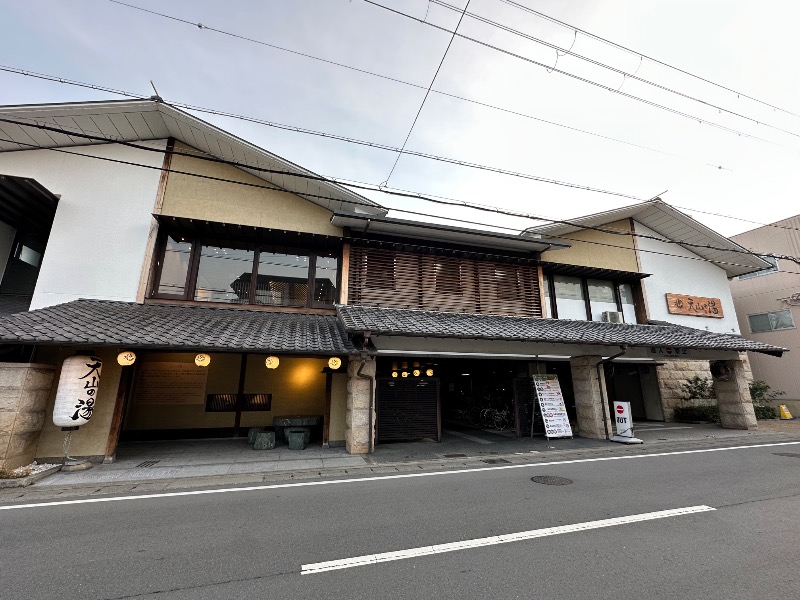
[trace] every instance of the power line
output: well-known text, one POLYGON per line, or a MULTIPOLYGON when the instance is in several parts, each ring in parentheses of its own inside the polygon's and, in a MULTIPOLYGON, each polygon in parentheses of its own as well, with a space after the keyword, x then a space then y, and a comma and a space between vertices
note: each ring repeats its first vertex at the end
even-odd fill
MULTIPOLYGON (((425 86, 397 78, 288 48, 235 33, 212 27, 207 25, 140 7, 117 0, 107 0, 116 4, 191 26, 202 31, 209 31, 234 38, 321 62, 419 89, 426 89, 425 86)), ((459 95, 430 88, 430 92, 487 108, 525 118, 610 141, 685 160, 695 161, 697 160, 666 151, 560 123, 459 95)), ((20 69, 0 67, 0 69, 20 74, 35 76, 32 72, 26 72, 20 69)), ((51 79, 73 85, 82 85, 82 84, 56 77, 51 79)), ((701 161, 705 165, 720 169, 731 170, 712 163, 701 161)), ((109 89, 103 91, 110 91, 124 95, 128 94, 109 89)), ((99 87, 84 85, 93 89, 104 89, 99 87)))
POLYGON ((798 114, 731 88, 662 61, 635 50, 629 48, 592 33, 549 16, 545 14, 511 0, 498 0, 507 4, 574 31, 595 40, 632 54, 690 77, 719 88, 760 104, 767 106, 775 110, 780 111, 798 117, 798 114))
MULTIPOLYGON (((638 234, 611 228, 592 226, 564 220, 554 220, 527 213, 506 210, 474 203, 457 202, 457 203, 417 196, 410 194, 409 196, 443 204, 457 205, 495 213, 541 221, 572 226, 586 230, 590 230, 617 235, 629 235, 683 246, 727 252, 736 252, 762 258, 766 256, 772 256, 799 263, 800 259, 791 256, 760 253, 755 253, 751 251, 715 247, 710 245, 671 240, 646 234, 638 234)), ((342 185, 339 181, 324 176, 300 174, 288 171, 252 166, 216 157, 206 155, 200 156, 180 151, 173 150, 173 154, 199 159, 209 162, 226 164, 240 168, 246 168, 266 173, 282 175, 342 185)), ((112 142, 145 151, 164 154, 166 151, 131 142, 117 140, 110 138, 75 132, 38 123, 34 124, 0 117, 0 122, 5 122, 21 126, 33 127, 42 130, 60 133, 97 141, 112 142)), ((383 186, 378 187, 348 183, 349 187, 374 191, 381 191, 383 186)), ((330 201, 335 199, 325 197, 330 201)))
POLYGON ((443 65, 455 37, 458 29, 467 11, 471 0, 467 0, 467 4, 462 12, 458 22, 445 50, 438 66, 424 96, 417 112, 402 146, 386 179, 384 185, 388 183, 401 157, 429 95, 432 87, 443 65))
MULTIPOLYGON (((526 33, 474 13, 466 12, 466 15, 480 22, 555 50, 556 54, 556 64, 560 56, 568 55, 623 76, 623 85, 628 78, 634 80, 703 105, 708 107, 752 122, 796 137, 800 137, 798 133, 767 123, 763 121, 709 102, 667 86, 615 67, 556 45, 526 33)), ((461 11, 461 9, 442 0, 430 0, 438 5, 454 11, 461 11)))
MULTIPOLYGON (((297 174, 293 172, 252 166, 209 156, 201 156, 174 151, 172 153, 211 162, 227 164, 239 168, 246 168, 272 174, 285 175, 336 184, 400 197, 416 199, 438 204, 468 208, 508 216, 571 226, 585 230, 592 230, 605 233, 650 239, 661 242, 683 246, 743 254, 760 258, 771 257, 787 260, 800 264, 800 259, 792 256, 767 253, 759 253, 744 249, 721 248, 702 244, 697 244, 627 231, 591 226, 564 220, 560 220, 458 200, 448 200, 415 193, 353 183, 316 175, 297 174)), ((237 183, 243 185, 287 193, 293 193, 281 188, 241 182, 189 172, 162 168, 116 159, 91 155, 55 148, 44 148, 36 144, 27 144, 6 139, 1 140, 40 149, 50 150, 112 162, 229 183, 237 183)), ((79 134, 44 125, 37 125, 0 118, 0 122, 5 122, 79 136, 89 139, 99 139, 88 134, 79 134)), ((103 141, 116 143, 141 150, 163 154, 168 151, 107 138, 98 138, 103 141)), ((325 196, 297 192, 297 194, 322 199, 331 202, 341 202, 341 200, 325 196)), ((752 266, 708 259, 702 259, 717 264, 747 267, 752 266)), ((618 248, 624 247, 593 242, 602 245, 618 248)), ((371 205, 350 201, 351 204, 371 205)), ((417 214, 413 211, 403 211, 412 214, 417 214)), ((652 251, 657 254, 667 254, 652 251)))
MULTIPOLYGON (((406 149, 404 153, 409 155, 445 163, 539 182, 554 185, 642 201, 640 197, 630 194, 559 180, 544 177, 466 161, 406 149)), ((168 103, 172 106, 219 116, 225 116, 260 124, 279 129, 316 136, 392 152, 400 152, 399 148, 380 143, 367 141, 309 129, 277 123, 253 117, 244 116, 182 103, 168 103)), ((112 141, 120 143, 119 140, 104 138, 103 141, 112 141)), ((68 135, 78 135, 76 132, 68 135)), ((61 133, 65 132, 55 129, 61 133)))
MULTIPOLYGON (((576 80, 645 104, 688 119, 743 137, 749 138, 780 147, 786 147, 777 142, 751 134, 693 115, 623 91, 557 68, 532 59, 480 40, 460 33, 455 33, 458 37, 546 69, 550 73, 554 72, 576 80)), ((412 20, 424 25, 438 29, 444 32, 453 34, 454 32, 446 28, 423 20, 398 10, 383 5, 372 0, 362 0, 367 3, 412 20)))

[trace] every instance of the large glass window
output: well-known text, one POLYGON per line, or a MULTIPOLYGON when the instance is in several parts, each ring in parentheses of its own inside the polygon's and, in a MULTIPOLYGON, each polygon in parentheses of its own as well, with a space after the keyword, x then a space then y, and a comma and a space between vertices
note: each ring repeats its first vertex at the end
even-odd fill
POLYGON ((337 257, 330 255, 316 255, 316 269, 314 282, 314 291, 312 301, 313 304, 329 305, 335 303, 338 298, 337 289, 338 261, 337 257))
POLYGON ((554 275, 554 286, 556 303, 556 307, 559 319, 565 319, 586 320, 587 316, 585 300, 581 278, 558 275, 554 275))
POLYGON ((604 312, 614 312, 618 311, 618 307, 615 295, 614 286, 612 282, 593 279, 589 279, 587 282, 590 304, 591 320, 596 321, 601 321, 604 312))
POLYGON ((173 298, 214 303, 241 304, 294 307, 331 306, 338 300, 338 253, 294 250, 283 248, 259 248, 235 243, 219 245, 204 244, 200 241, 189 241, 176 235, 166 235, 162 244, 161 269, 152 293, 154 297, 173 298))
POLYGON ((200 258, 194 296, 195 301, 229 303, 248 303, 254 255, 253 251, 227 247, 207 246, 203 245, 201 249, 200 258))
POLYGON ((308 299, 308 287, 309 255, 289 254, 261 251, 259 255, 255 303, 274 306, 305 306, 308 299))
POLYGON ((618 286, 620 297, 622 310, 625 323, 633 324, 637 323, 635 304, 632 287, 630 284, 625 283, 618 286))
POLYGON ((184 296, 186 289, 186 285, 192 249, 192 243, 180 237, 167 236, 164 251, 159 284, 157 290, 158 295, 184 296))

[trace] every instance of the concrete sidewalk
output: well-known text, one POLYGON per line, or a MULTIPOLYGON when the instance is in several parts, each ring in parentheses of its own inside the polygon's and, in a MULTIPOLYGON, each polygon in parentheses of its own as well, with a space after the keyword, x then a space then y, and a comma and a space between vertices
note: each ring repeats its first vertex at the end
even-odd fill
POLYGON ((96 466, 86 471, 55 474, 26 488, 0 490, 0 504, 28 502, 59 498, 254 484, 318 478, 346 478, 379 474, 474 468, 498 464, 520 464, 620 454, 644 454, 668 451, 792 441, 800 441, 800 421, 782 422, 761 422, 758 431, 727 430, 715 425, 694 425, 674 423, 641 423, 634 429, 645 444, 625 445, 607 441, 579 438, 571 439, 517 438, 490 430, 444 430, 442 443, 424 442, 379 445, 373 455, 349 456, 343 448, 310 447, 302 451, 291 451, 284 446, 268 451, 255 451, 242 439, 131 443, 121 446, 116 463, 96 466))

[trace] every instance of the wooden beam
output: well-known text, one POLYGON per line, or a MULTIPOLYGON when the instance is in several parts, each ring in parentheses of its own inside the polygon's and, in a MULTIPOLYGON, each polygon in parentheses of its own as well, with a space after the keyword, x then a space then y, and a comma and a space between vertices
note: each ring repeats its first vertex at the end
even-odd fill
POLYGON ((118 446, 126 404, 130 389, 134 367, 122 367, 120 377, 110 429, 103 464, 114 463, 118 446))
POLYGON ((350 250, 351 246, 349 241, 344 241, 342 249, 342 257, 340 281, 340 285, 339 304, 348 304, 349 284, 350 258, 350 250))
POLYGON ((332 398, 332 372, 326 372, 325 406, 322 437, 322 444, 323 448, 329 448, 329 438, 330 418, 332 398))

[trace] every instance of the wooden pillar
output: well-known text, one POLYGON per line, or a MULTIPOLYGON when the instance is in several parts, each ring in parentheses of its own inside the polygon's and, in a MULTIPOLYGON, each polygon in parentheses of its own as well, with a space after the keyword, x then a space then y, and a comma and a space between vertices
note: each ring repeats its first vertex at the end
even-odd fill
POLYGON ((325 404, 322 440, 322 444, 323 448, 329 448, 329 437, 330 419, 332 396, 332 372, 327 369, 325 375, 326 377, 325 404))
POLYGON ((122 367, 120 377, 108 440, 103 463, 106 464, 114 462, 118 446, 124 416, 125 408, 130 392, 133 376, 134 367, 122 367))

